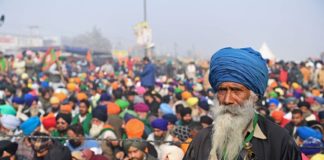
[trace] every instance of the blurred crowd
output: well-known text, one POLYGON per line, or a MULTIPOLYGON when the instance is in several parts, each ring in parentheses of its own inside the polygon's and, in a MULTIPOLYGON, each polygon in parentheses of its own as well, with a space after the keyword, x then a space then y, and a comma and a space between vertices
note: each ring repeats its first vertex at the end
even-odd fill
MULTIPOLYGON (((52 159, 73 160, 152 160, 156 159, 167 160, 181 160, 190 143, 200 130, 209 126, 214 122, 209 109, 214 105, 215 93, 208 82, 209 66, 208 61, 201 63, 194 61, 186 62, 170 58, 161 59, 139 58, 128 57, 123 59, 106 59, 104 64, 99 65, 92 62, 92 58, 83 57, 76 59, 61 56, 49 59, 49 54, 43 54, 27 51, 13 56, 0 52, 0 159, 35 160, 52 159)), ((287 130, 294 138, 304 155, 304 159, 318 160, 324 157, 324 67, 323 61, 309 59, 299 63, 282 61, 268 61, 270 79, 266 93, 263 98, 258 101, 258 112, 287 130)))

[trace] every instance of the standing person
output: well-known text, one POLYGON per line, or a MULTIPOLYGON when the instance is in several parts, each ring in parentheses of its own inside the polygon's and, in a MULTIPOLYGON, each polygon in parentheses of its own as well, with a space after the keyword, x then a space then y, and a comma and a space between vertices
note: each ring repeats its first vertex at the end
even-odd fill
POLYGON ((128 74, 129 76, 133 77, 133 68, 134 64, 133 60, 131 56, 128 56, 127 62, 127 66, 128 74))
POLYGON ((187 79, 195 81, 196 75, 196 67, 194 62, 192 62, 194 61, 190 62, 186 68, 186 75, 187 79))
POLYGON ((144 57, 142 61, 143 61, 144 65, 143 71, 140 73, 141 83, 142 86, 150 90, 152 90, 154 89, 155 79, 155 72, 156 74, 154 63, 153 65, 148 57, 144 57))
POLYGON ((208 159, 212 160, 219 159, 226 159, 230 160, 241 159, 284 160, 282 159, 293 160, 297 160, 301 159, 301 154, 295 143, 293 138, 284 129, 256 113, 255 110, 257 100, 263 96, 267 86, 268 78, 268 70, 265 62, 260 53, 250 48, 235 49, 231 48, 224 48, 215 53, 211 59, 209 80, 211 85, 216 92, 215 105, 212 109, 215 118, 212 126, 202 130, 194 139, 185 155, 184 159, 188 160, 201 159, 208 159))
POLYGON ((2 51, 0 51, 0 73, 6 73, 8 70, 8 63, 2 51))

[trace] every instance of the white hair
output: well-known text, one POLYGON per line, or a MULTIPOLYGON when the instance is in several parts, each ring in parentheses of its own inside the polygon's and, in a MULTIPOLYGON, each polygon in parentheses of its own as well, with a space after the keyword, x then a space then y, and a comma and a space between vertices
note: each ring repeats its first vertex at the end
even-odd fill
POLYGON ((244 101, 243 105, 221 105, 215 97, 215 104, 211 111, 214 118, 212 140, 212 146, 209 157, 210 160, 216 160, 218 155, 219 159, 226 155, 229 160, 234 160, 242 148, 242 143, 244 139, 243 133, 246 128, 251 121, 255 112, 255 103, 258 97, 252 90, 249 99, 244 101))

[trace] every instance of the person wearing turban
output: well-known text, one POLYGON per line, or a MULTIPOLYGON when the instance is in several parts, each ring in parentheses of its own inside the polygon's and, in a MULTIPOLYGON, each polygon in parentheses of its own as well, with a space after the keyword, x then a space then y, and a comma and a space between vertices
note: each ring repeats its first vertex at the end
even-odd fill
POLYGON ((147 153, 148 147, 148 143, 138 138, 134 138, 132 139, 128 139, 127 141, 123 141, 123 150, 126 152, 129 159, 142 160, 157 160, 156 158, 151 155, 147 153))
POLYGON ((81 100, 79 104, 79 113, 75 116, 74 117, 71 123, 72 125, 75 124, 81 123, 82 126, 86 135, 89 135, 89 132, 92 118, 92 114, 90 112, 89 114, 90 102, 87 100, 81 100))
POLYGON ((309 102, 303 101, 304 102, 300 102, 297 104, 299 109, 303 112, 303 116, 304 116, 306 121, 315 121, 317 120, 315 115, 316 114, 312 113, 311 106, 309 102))
MULTIPOLYGON (((100 105, 93 109, 92 114, 91 127, 89 133, 91 138, 100 138, 109 140, 113 140, 117 139, 117 135, 115 131, 113 126, 107 123, 108 117, 107 111, 107 107, 105 104, 104 106, 100 105)), ((112 159, 114 155, 113 156, 113 152, 114 148, 118 146, 118 141, 112 141, 102 142, 101 140, 101 146, 103 150, 103 155, 108 158, 112 159)))
POLYGON ((61 104, 60 99, 56 96, 52 96, 50 99, 50 103, 51 107, 49 109, 50 112, 55 116, 59 113, 60 105, 61 104))
POLYGON ((174 145, 169 145, 171 146, 166 146, 162 148, 162 160, 179 160, 183 159, 184 155, 184 153, 182 149, 174 145))
POLYGON ((13 142, 6 140, 1 140, 0 143, 0 159, 3 160, 7 160, 16 159, 16 156, 15 156, 18 146, 19 145, 15 142, 13 142))
POLYGON ((187 126, 191 124, 193 120, 191 119, 193 119, 192 116, 192 109, 190 108, 183 108, 180 110, 180 114, 181 118, 178 122, 178 125, 185 126, 187 126))
POLYGON ((0 140, 8 140, 12 137, 7 137, 5 136, 10 136, 14 134, 14 132, 20 124, 20 120, 14 116, 12 115, 2 115, 0 118, 0 140), (1 136, 2 135, 4 136, 1 136))
MULTIPOLYGON (((18 159, 33 159, 34 156, 34 152, 32 148, 31 147, 30 138, 26 137, 25 137, 18 140, 18 144, 17 155, 18 159)), ((32 117, 23 122, 19 127, 22 131, 23 135, 29 136, 35 132, 39 131, 40 129, 40 125, 41 125, 39 117, 35 117, 32 117)))
POLYGON ((155 148, 158 153, 158 158, 161 158, 161 147, 168 144, 165 142, 161 142, 164 141, 172 141, 172 136, 167 132, 168 130, 168 121, 164 119, 160 118, 158 118, 151 122, 151 125, 153 129, 153 133, 150 134, 147 139, 149 141, 156 141, 154 142, 150 142, 155 148))
MULTIPOLYGON (((58 113, 60 114, 57 114, 56 119, 56 130, 55 130, 50 134, 54 137, 67 137, 67 130, 72 120, 72 118, 71 114, 62 113, 58 113)), ((65 139, 59 139, 59 141, 63 144, 65 143, 65 139)))
POLYGON ((268 82, 268 76, 269 72, 266 62, 262 57, 260 53, 251 48, 241 48, 237 49, 228 47, 221 49, 211 56, 210 65, 209 81, 215 93, 214 106, 210 106, 214 119, 212 125, 204 129, 194 138, 185 155, 184 159, 188 160, 199 159, 226 159, 230 160, 237 159, 271 159, 275 160, 288 159, 292 159, 297 160, 301 159, 301 153, 296 144, 293 138, 289 135, 287 131, 266 118, 259 115, 256 111, 256 102, 263 98, 268 82))

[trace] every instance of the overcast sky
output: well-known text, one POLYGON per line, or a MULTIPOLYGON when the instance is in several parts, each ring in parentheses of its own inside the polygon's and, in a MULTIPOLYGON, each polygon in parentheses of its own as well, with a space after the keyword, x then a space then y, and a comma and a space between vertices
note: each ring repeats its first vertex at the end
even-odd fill
MULTIPOLYGON (((300 60, 310 57, 317 57, 324 49, 324 0, 222 0, 147 0, 148 20, 153 31, 153 38, 157 51, 165 53, 174 53, 176 43, 178 54, 192 50, 208 57, 220 48, 227 47, 252 47, 258 50, 263 42, 267 43, 272 52, 279 58, 289 60, 300 60)), ((55 36, 74 36, 89 31, 95 26, 112 42, 113 46, 120 44, 126 49, 135 44, 135 37, 132 28, 135 24, 143 20, 143 0, 0 0, 0 14, 5 14, 6 18, 5 24, 0 29, 0 33, 30 34, 29 26, 34 25, 39 26, 39 31, 42 35, 55 36)))

